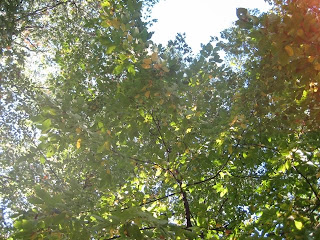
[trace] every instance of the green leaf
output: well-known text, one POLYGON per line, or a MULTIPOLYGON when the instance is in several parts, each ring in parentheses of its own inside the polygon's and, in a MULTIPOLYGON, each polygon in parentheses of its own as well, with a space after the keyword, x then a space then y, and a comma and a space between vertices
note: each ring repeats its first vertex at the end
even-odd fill
POLYGON ((116 46, 114 45, 110 46, 107 48, 107 54, 111 54, 116 48, 116 46))
POLYGON ((40 156, 40 163, 43 164, 47 161, 46 160, 44 156, 40 156))
POLYGON ((134 65, 129 65, 127 69, 128 69, 128 72, 134 76, 135 76, 136 72, 135 67, 134 69, 134 65))
POLYGON ((48 130, 50 128, 52 121, 51 123, 51 119, 46 119, 42 124, 42 129, 44 130, 48 130))
POLYGON ((113 73, 117 75, 118 75, 122 73, 124 66, 122 65, 118 65, 114 68, 113 73))
MULTIPOLYGON (((53 156, 55 152, 55 149, 53 147, 49 147, 47 153, 46 152, 46 157, 49 158, 53 156)), ((43 158, 42 160, 40 156, 40 161, 43 161, 43 158)))
POLYGON ((128 234, 132 239, 138 239, 136 240, 143 239, 143 235, 142 235, 140 230, 138 226, 135 224, 131 224, 133 225, 129 225, 127 228, 128 234))
POLYGON ((32 196, 28 198, 28 201, 32 204, 43 204, 44 202, 42 199, 32 196))
POLYGON ((52 196, 48 193, 38 185, 39 186, 37 186, 34 188, 36 196, 38 197, 47 203, 50 203, 51 197, 52 196))

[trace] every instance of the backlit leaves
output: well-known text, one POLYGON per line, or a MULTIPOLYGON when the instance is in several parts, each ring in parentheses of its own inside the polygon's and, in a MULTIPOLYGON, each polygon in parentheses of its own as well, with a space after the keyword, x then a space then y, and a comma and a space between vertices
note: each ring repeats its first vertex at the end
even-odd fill
MULTIPOLYGON (((1 107, 18 106, 1 114, 1 133, 5 135, 1 141, 1 204, 18 214, 12 217, 15 225, 5 228, 14 239, 46 238, 73 239, 106 239, 117 238, 146 239, 244 239, 264 237, 294 239, 317 238, 319 194, 319 83, 318 50, 319 33, 317 12, 310 8, 310 1, 277 1, 273 12, 259 16, 247 9, 237 9, 239 20, 234 27, 221 33, 224 40, 215 45, 214 41, 204 45, 197 57, 191 54, 182 34, 165 46, 157 46, 149 40, 151 36, 141 18, 142 4, 149 4, 155 1, 83 1, 75 4, 64 1, 42 18, 30 14, 36 26, 47 26, 33 29, 34 37, 53 54, 43 58, 43 63, 58 70, 42 79, 21 77, 26 71, 2 65, 2 79, 10 88, 1 92, 1 107), (217 64, 221 50, 226 54, 222 64, 217 64)), ((2 47, 3 52, 16 54, 14 59, 19 59, 19 35, 10 48, 2 47)), ((9 64, 5 56, 2 62, 9 64)))

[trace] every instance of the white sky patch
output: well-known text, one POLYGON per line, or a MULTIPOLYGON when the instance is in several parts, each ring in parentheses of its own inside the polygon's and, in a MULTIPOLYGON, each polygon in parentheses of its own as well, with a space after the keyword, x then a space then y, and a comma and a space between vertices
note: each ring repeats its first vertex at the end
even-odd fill
POLYGON ((233 22, 237 20, 236 12, 236 8, 240 7, 253 9, 257 7, 261 12, 266 11, 271 7, 263 0, 193 0, 161 0, 158 4, 154 6, 151 17, 154 19, 158 19, 158 22, 153 25, 150 30, 155 32, 152 38, 153 41, 157 43, 166 44, 169 40, 173 40, 177 33, 186 33, 186 40, 195 53, 199 52, 201 43, 207 43, 210 39, 211 36, 220 36, 221 31, 231 26, 233 22))

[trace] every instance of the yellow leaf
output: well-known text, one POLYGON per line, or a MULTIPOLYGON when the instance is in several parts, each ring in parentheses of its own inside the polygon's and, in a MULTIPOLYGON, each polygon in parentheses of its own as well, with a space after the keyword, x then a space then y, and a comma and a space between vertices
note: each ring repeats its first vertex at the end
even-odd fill
POLYGON ((109 7, 110 5, 109 1, 103 1, 101 4, 102 7, 109 7))
POLYGON ((295 220, 294 223, 295 223, 295 227, 299 230, 301 230, 303 226, 302 222, 298 221, 295 220))
POLYGON ((76 133, 79 134, 81 133, 81 128, 76 128, 76 133))
POLYGON ((224 188, 220 193, 220 197, 223 197, 227 192, 228 194, 228 189, 226 188, 224 188))
POLYGON ((294 55, 294 52, 291 46, 287 45, 286 47, 285 45, 285 50, 287 53, 289 57, 290 55, 290 57, 294 55))
POLYGON ((162 169, 160 168, 158 169, 157 170, 155 176, 157 177, 161 175, 162 169))
POLYGON ((111 173, 110 169, 107 169, 106 173, 107 171, 107 174, 109 174, 111 173))
POLYGON ((164 102, 164 101, 162 98, 159 102, 161 106, 164 102))
POLYGON ((150 69, 151 67, 151 65, 149 64, 143 64, 141 65, 143 69, 150 69))
POLYGON ((111 131, 109 130, 107 130, 107 134, 110 135, 111 135, 111 131))
POLYGON ((236 116, 232 121, 230 124, 230 126, 234 125, 234 123, 238 120, 238 116, 236 116))
POLYGON ((192 128, 188 128, 186 131, 186 133, 190 133, 192 130, 192 128))
POLYGON ((145 97, 148 98, 150 97, 150 91, 146 91, 148 92, 145 92, 145 97))
POLYGON ((155 51, 153 54, 152 52, 151 59, 153 62, 157 62, 159 58, 158 55, 157 51, 156 53, 155 51))
POLYGON ((81 142, 83 140, 79 138, 77 141, 76 146, 78 150, 81 146, 81 142))
POLYGON ((155 95, 153 96, 157 96, 156 97, 161 95, 159 94, 161 93, 157 92, 153 94, 155 95))
POLYGON ((320 170, 316 175, 317 178, 320 178, 320 170))

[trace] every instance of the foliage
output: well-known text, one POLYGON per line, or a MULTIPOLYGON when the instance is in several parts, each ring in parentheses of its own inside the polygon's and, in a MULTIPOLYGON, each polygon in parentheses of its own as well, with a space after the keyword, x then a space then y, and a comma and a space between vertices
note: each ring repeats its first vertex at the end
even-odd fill
POLYGON ((0 39, 1 54, 1 139, 0 143, 1 171, 0 203, 3 210, 1 221, 3 238, 17 239, 253 239, 257 238, 280 239, 319 239, 319 165, 320 151, 319 146, 320 96, 318 91, 320 64, 319 56, 320 36, 319 8, 317 1, 273 1, 273 12, 260 14, 241 8, 236 11, 239 18, 235 26, 222 32, 220 41, 215 44, 215 38, 203 47, 195 57, 180 34, 166 46, 153 44, 148 28, 152 21, 142 17, 142 9, 150 9, 156 1, 117 0, 85 1, 7 1, 1 2, 1 23, 5 32, 0 39), (226 53, 223 62, 219 56, 218 51, 226 53))

